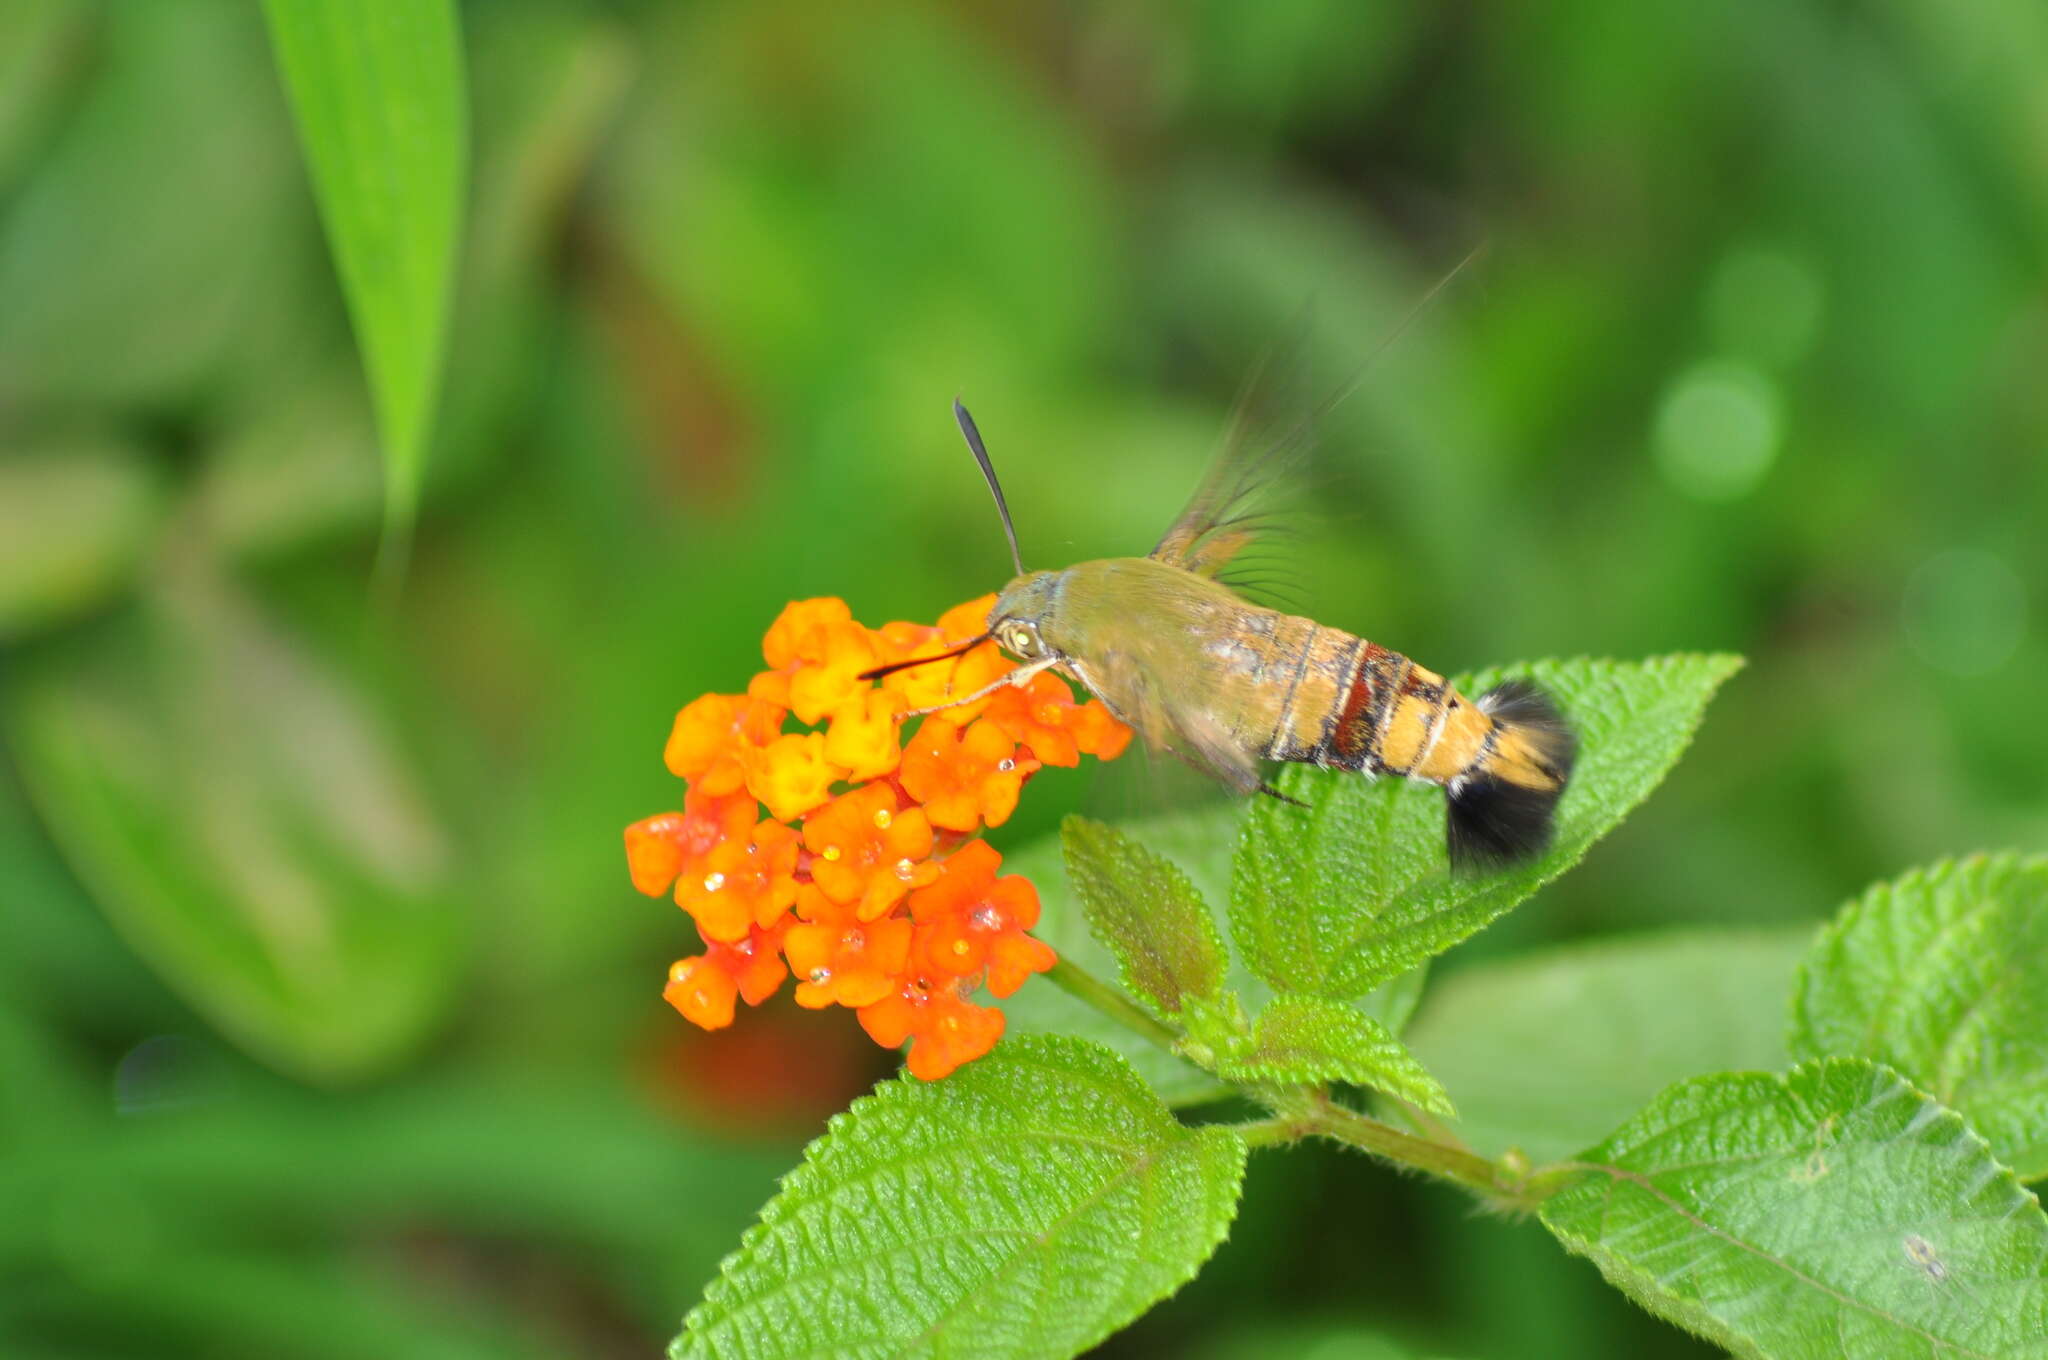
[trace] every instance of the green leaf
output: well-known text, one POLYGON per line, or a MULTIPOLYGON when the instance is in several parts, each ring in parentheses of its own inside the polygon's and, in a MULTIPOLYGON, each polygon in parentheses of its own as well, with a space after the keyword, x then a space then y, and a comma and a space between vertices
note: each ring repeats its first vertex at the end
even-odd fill
MULTIPOLYGON (((1678 655, 1637 663, 1580 660, 1538 663, 1523 670, 1555 699, 1579 735, 1581 756, 1559 808, 1557 838, 1551 850, 1521 868, 1475 876, 1451 876, 1445 859, 1443 795, 1438 789, 1403 779, 1366 780, 1354 775, 1290 765, 1279 786, 1308 807, 1261 798, 1249 809, 1236 860, 1231 901, 1231 928, 1248 967, 1278 990, 1354 998, 1460 942, 1564 871, 1651 792, 1688 744, 1711 695, 1742 663, 1727 655, 1678 655)), ((1475 696, 1505 678, 1502 671, 1457 680, 1460 691, 1475 696)))
POLYGON ((1542 1219, 1570 1250, 1591 1258, 1606 1277, 1645 1308, 1745 1356, 1789 1360, 1862 1360, 1873 1356, 2036 1357, 2048 1355, 2048 1215, 1962 1119, 1888 1069, 1863 1059, 1830 1059, 1779 1076, 1745 1073, 1706 1076, 1671 1088, 1600 1146, 1582 1155, 1586 1174, 1543 1206, 1542 1219))
POLYGON ((453 0, 265 0, 264 8, 378 412, 387 466, 387 522, 398 530, 410 523, 441 371, 466 186, 468 125, 459 22, 453 0))
POLYGON ((1179 1016, 1185 996, 1213 1000, 1221 996, 1229 960, 1209 909, 1183 870, 1135 840, 1099 822, 1072 815, 1061 826, 1065 867, 1096 935, 1116 955, 1124 985, 1164 1019, 1179 1016))
MULTIPOLYGON (((1111 1048, 1129 1062, 1168 1104, 1184 1107, 1229 1095, 1229 1088, 1212 1074, 1168 1052, 1043 979, 1036 979, 1003 1003, 1010 1035, 1052 1034, 1084 1037, 1111 1048)), ((1005 853, 1004 872, 1023 874, 1038 888, 1042 911, 1033 933, 1051 945, 1060 956, 1100 979, 1115 975, 1120 962, 1092 931, 1078 895, 1067 877, 1061 836, 1045 836, 1005 853)), ((1226 865, 1205 863, 1199 852, 1201 846, 1229 845, 1235 836, 1238 812, 1234 805, 1217 803, 1145 820, 1132 826, 1131 838, 1170 856, 1200 888, 1225 882, 1226 865)))
MULTIPOLYGON (((51 97, 30 121, 43 124, 0 213, 0 365, 13 434, 26 413, 86 412, 147 410, 181 419, 204 408, 203 434, 231 416, 236 398, 328 344, 327 295, 309 288, 303 242, 304 192, 292 177, 294 156, 260 16, 246 3, 75 6, 42 55, 46 79, 11 64, 15 56, 36 63, 37 38, 0 19, 0 50, 24 40, 31 50, 0 59, 0 105, 43 86, 51 97), (151 204, 147 230, 137 230, 134 205, 151 204)), ((10 3, 0 8, 13 16, 43 7, 10 3)))
POLYGON ((403 1058, 442 1016, 453 991, 465 915, 452 845, 417 781, 360 693, 310 655, 225 581, 167 561, 159 566, 141 609, 89 634, 33 652, 10 671, 0 714, 32 800, 66 859, 128 941, 186 1001, 244 1047, 300 1077, 329 1082, 361 1078, 403 1058))
POLYGON ((2048 858, 2006 854, 1937 864, 1874 888, 1844 909, 1816 940, 1798 974, 1790 1041, 1796 1057, 1863 1056, 1893 1066, 1960 1112, 2024 1181, 2048 1176, 2048 858))
MULTIPOLYGON (((1011 1034, 1051 1033, 1083 1036, 1104 1044, 1125 1057, 1170 1104, 1183 1107, 1228 1096, 1230 1088, 1212 1074, 1146 1040, 1053 985, 1035 981, 1003 1004, 1011 1034)), ((1183 870, 1205 902, 1227 898, 1232 853, 1242 824, 1245 801, 1208 803, 1135 822, 1129 837, 1183 870)), ((1061 839, 1048 836, 1006 853, 1005 870, 1027 876, 1039 890, 1043 911, 1034 933, 1091 975, 1108 978, 1120 964, 1089 927, 1078 896, 1066 876, 1061 839)), ((1397 1035, 1415 1008, 1427 974, 1424 965, 1396 977, 1353 1004, 1364 1014, 1397 1035)), ((1266 983, 1233 965, 1226 984, 1254 1011, 1272 1000, 1266 983)), ((1207 1018, 1221 1021, 1222 1006, 1204 1012, 1207 1018)))
POLYGON ((1516 1146, 1539 1163, 1566 1156, 1609 1132, 1671 1083, 1708 1070, 1778 1070, 1788 1063, 1783 1037, 1784 1006, 1794 969, 1813 932, 1802 927, 1778 931, 1680 930, 1550 949, 1455 971, 1434 986, 1406 1041, 1457 1098, 1459 1134, 1476 1149, 1494 1156, 1516 1146))
POLYGON ((835 1118, 730 1258, 670 1350, 673 1357, 764 1357, 1068 1356, 1094 1345, 1187 1282, 1219 1244, 1235 1214, 1246 1150, 1238 1135, 1219 1127, 1184 1129, 1128 1065, 1101 1046, 1071 1038, 1012 1039, 940 1083, 898 1077, 835 1118))
POLYGON ((126 584, 162 515, 165 497, 160 478, 141 453, 109 443, 81 442, 44 447, 0 459, 0 638, 14 638, 103 603, 126 584))
POLYGON ((1217 1068, 1229 1080, 1247 1082, 1315 1082, 1340 1081, 1376 1089, 1405 1099, 1436 1115, 1450 1115, 1454 1108, 1440 1083, 1387 1027, 1347 1003, 1303 995, 1284 995, 1274 1000, 1256 1019, 1250 1041, 1242 1051, 1226 1055, 1217 1068))

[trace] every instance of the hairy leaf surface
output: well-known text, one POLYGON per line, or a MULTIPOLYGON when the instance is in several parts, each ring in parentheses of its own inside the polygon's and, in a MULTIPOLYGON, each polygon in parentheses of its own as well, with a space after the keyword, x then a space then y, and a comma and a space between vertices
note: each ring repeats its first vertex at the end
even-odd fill
POLYGON ((1347 1003, 1305 995, 1283 995, 1273 1000, 1256 1018, 1250 1041, 1243 1051, 1229 1055, 1219 1066, 1220 1074, 1234 1081, 1312 1083, 1339 1081, 1371 1088, 1400 1097, 1438 1115, 1452 1114, 1452 1105, 1441 1084, 1386 1026, 1347 1003))
POLYGON ((1787 1360, 1861 1360, 1882 1355, 2021 1360, 2048 1355, 2048 1215, 1961 1118, 1887 1068, 1862 1059, 1833 1059, 1801 1066, 1784 1076, 1736 1072, 1699 1078, 1674 1086, 1602 1144, 1582 1155, 1583 1177, 1543 1206, 1542 1219, 1570 1250, 1590 1257, 1610 1281, 1645 1308, 1745 1356, 1787 1360))
POLYGON ((1246 1150, 1241 1138, 1224 1128, 1185 1129, 1126 1063, 1097 1044, 1048 1036, 1010 1041, 940 1083, 898 1077, 835 1118, 728 1261, 670 1350, 673 1357, 727 1357, 1069 1356, 1089 1348, 1186 1283, 1221 1242, 1235 1214, 1246 1150))
POLYGON ((1229 960, 1209 909, 1186 874, 1171 861, 1109 826, 1077 816, 1067 818, 1062 827, 1065 867, 1097 937, 1116 955, 1123 984, 1164 1019, 1179 1015, 1186 995, 1209 1000, 1221 995, 1229 960))
POLYGON ((1790 1038, 1796 1057, 1865 1056, 1897 1069, 1963 1114, 2025 1181, 2048 1176, 2048 858, 2007 855, 1941 863, 1873 888, 1841 913, 1816 940, 1799 973, 1790 1038))

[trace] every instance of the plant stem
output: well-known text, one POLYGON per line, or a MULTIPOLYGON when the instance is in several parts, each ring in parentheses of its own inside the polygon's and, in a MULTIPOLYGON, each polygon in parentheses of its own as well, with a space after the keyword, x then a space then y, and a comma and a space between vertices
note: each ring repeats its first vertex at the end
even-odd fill
POLYGON ((1069 994, 1114 1021, 1170 1053, 1180 1056, 1178 1034, 1142 1010, 1119 991, 1098 979, 1063 955, 1045 976, 1069 994))
MULTIPOLYGON (((1251 1147, 1288 1144, 1310 1136, 1323 1137, 1477 1191, 1496 1204, 1526 1207, 1531 1203, 1529 1179, 1524 1169, 1498 1163, 1469 1150, 1446 1128, 1424 1115, 1426 1136, 1411 1134, 1335 1102, 1326 1090, 1306 1087, 1262 1088, 1244 1093, 1269 1105, 1272 1117, 1232 1126, 1251 1147)), ((1077 1000, 1169 1053, 1185 1058, 1181 1035, 1146 1012, 1119 991, 1063 956, 1045 976, 1077 1000)))
POLYGON ((1498 1164, 1465 1149, 1414 1136, 1338 1104, 1325 1094, 1317 1093, 1314 1105, 1306 1117, 1307 1131, 1424 1171, 1496 1197, 1519 1198, 1519 1189, 1498 1164))
POLYGON ((1299 1141, 1307 1132, 1301 1120, 1280 1116, 1224 1126, 1237 1133, 1252 1148, 1282 1145, 1299 1141))

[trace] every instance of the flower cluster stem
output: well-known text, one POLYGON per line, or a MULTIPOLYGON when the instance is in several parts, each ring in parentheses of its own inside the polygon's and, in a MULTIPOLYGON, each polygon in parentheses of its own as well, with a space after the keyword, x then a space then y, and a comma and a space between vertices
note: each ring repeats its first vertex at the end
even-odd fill
POLYGON ((1108 985, 1062 955, 1060 960, 1043 976, 1069 994, 1108 1018, 1164 1050, 1178 1056, 1180 1036, 1173 1030, 1146 1013, 1116 989, 1108 985))

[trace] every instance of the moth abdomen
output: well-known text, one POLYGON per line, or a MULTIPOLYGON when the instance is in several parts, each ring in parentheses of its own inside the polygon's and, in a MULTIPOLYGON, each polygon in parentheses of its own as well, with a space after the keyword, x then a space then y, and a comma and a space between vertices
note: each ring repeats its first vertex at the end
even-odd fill
POLYGON ((1298 719, 1274 746, 1273 757, 1370 774, 1390 774, 1441 784, 1447 795, 1446 843, 1454 870, 1478 870, 1516 863, 1541 852, 1551 841, 1556 806, 1570 776, 1575 740, 1550 699, 1528 682, 1510 681, 1470 701, 1439 675, 1380 645, 1354 638, 1349 672, 1314 740, 1303 740, 1305 724, 1298 719))

